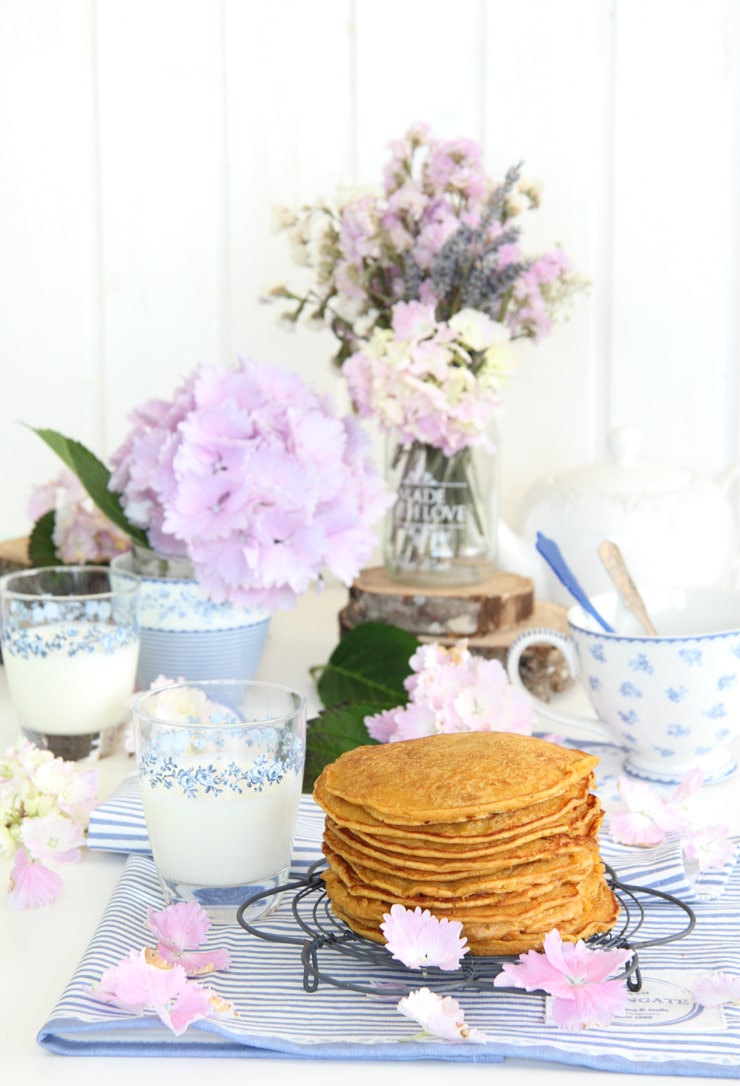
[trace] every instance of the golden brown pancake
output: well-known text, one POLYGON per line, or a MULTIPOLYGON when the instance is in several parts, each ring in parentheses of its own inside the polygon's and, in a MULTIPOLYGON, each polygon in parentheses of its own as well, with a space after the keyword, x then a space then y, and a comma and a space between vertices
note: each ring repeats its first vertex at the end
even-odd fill
MULTIPOLYGON (((330 794, 362 806, 379 820, 397 825, 419 825, 425 822, 455 822, 516 809, 560 795, 569 786, 590 775, 599 759, 582 751, 567 749, 534 737, 505 732, 470 732, 438 735, 393 743, 361 746, 347 752, 322 770, 323 785, 330 794)), ((315 792, 319 804, 322 789, 315 792)))

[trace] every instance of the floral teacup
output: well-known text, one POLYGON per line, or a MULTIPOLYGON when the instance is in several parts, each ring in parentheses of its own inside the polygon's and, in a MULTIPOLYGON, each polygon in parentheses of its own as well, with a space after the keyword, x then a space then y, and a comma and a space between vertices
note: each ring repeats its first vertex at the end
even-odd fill
POLYGON ((538 713, 552 721, 596 733, 626 750, 625 770, 632 775, 656 782, 678 783, 688 770, 700 768, 705 783, 726 778, 738 768, 731 746, 740 736, 740 590, 717 588, 657 588, 641 593, 659 636, 649 637, 640 631, 615 594, 598 595, 592 601, 596 609, 617 632, 607 634, 578 604, 568 611, 569 637, 558 631, 538 629, 525 632, 511 645, 507 665, 511 681, 522 688, 518 664, 525 647, 545 642, 561 649, 573 676, 578 678, 598 718, 581 717, 535 698, 538 713))

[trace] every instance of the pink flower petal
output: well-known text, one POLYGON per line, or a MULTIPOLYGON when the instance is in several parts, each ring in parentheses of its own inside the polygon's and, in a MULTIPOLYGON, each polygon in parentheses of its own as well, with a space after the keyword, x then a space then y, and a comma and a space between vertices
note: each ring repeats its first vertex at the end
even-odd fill
POLYGON ((721 869, 730 861, 735 851, 736 845, 727 835, 730 828, 726 825, 713 825, 704 827, 689 834, 682 840, 682 845, 687 858, 697 861, 700 872, 712 869, 721 869))
POLYGON ((204 942, 212 923, 207 913, 198 902, 181 902, 157 911, 150 907, 148 911, 147 922, 149 928, 158 940, 174 950, 192 949, 198 947, 204 942))
POLYGON ((704 777, 702 769, 698 767, 690 770, 684 775, 671 800, 672 805, 679 805, 685 803, 686 800, 698 793, 703 783, 704 777))
POLYGON ((520 955, 518 963, 505 961, 502 965, 502 971, 494 979, 494 987, 515 987, 530 991, 542 990, 551 994, 555 991, 568 986, 564 982, 562 972, 547 959, 545 954, 532 950, 520 955))
POLYGON ((105 1001, 139 1013, 149 1006, 159 1009, 179 995, 188 980, 181 966, 162 968, 147 961, 146 950, 130 950, 127 957, 105 971, 93 994, 105 1001))
POLYGON ((557 929, 553 929, 544 939, 544 952, 549 962, 566 976, 572 985, 580 985, 603 981, 623 966, 631 956, 631 951, 624 949, 607 949, 591 948, 581 939, 574 944, 562 940, 557 929))
POLYGON ((209 990, 192 981, 188 980, 170 1008, 160 1008, 158 1012, 159 1016, 164 1023, 170 1027, 176 1036, 180 1036, 192 1022, 213 1016, 214 1008, 209 990))
POLYGON ((173 964, 177 964, 181 966, 189 977, 207 974, 215 971, 229 969, 231 962, 229 951, 225 948, 218 948, 211 950, 176 951, 162 943, 159 943, 157 949, 161 960, 173 964))
POLYGON ((10 907, 16 909, 35 908, 47 905, 57 897, 62 887, 62 879, 58 874, 37 861, 32 861, 24 849, 20 848, 16 851, 13 866, 10 873, 8 899, 10 907))
POLYGON ((104 972, 98 985, 91 990, 94 997, 106 1003, 115 1005, 135 1014, 154 1013, 179 1037, 193 1021, 209 1017, 235 1013, 233 1007, 195 981, 188 980, 182 965, 163 966, 160 960, 153 961, 146 950, 131 950, 127 957, 104 972))
POLYGON ((21 828, 21 838, 29 853, 33 858, 46 863, 59 863, 78 862, 81 857, 80 849, 84 842, 84 833, 82 827, 66 815, 50 813, 43 816, 24 819, 21 828))
POLYGON ((464 1021, 464 1013, 458 1002, 450 996, 443 997, 425 987, 411 992, 397 1003, 399 1012, 419 1023, 426 1033, 451 1041, 464 1041, 470 1043, 487 1043, 487 1037, 483 1032, 466 1025, 464 1021))
POLYGON ((551 1013, 554 1021, 563 1028, 572 1031, 595 1027, 605 1028, 609 1026, 614 1017, 625 1009, 629 999, 629 994, 623 980, 610 980, 572 988, 572 998, 552 998, 551 1013))
POLYGON ((648 847, 659 844, 664 840, 665 835, 663 831, 648 815, 627 810, 613 813, 609 819, 609 835, 615 842, 629 846, 648 847))
POLYGON ((699 979, 694 986, 693 997, 695 1002, 705 1007, 719 1006, 728 1003, 740 1007, 740 975, 720 971, 699 979))
POLYGON ((688 773, 672 799, 668 801, 658 794, 645 782, 623 777, 618 778, 617 785, 627 810, 617 812, 610 817, 609 828, 611 839, 623 844, 647 847, 661 843, 668 832, 681 833, 689 827, 689 817, 683 806, 684 802, 701 784, 701 774, 692 771, 688 773))

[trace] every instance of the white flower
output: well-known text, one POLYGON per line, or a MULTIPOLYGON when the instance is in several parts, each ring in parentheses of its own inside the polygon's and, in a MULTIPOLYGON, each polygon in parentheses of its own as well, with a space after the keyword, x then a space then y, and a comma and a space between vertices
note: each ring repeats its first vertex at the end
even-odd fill
POLYGON ((454 315, 448 322, 449 326, 456 332, 461 343, 470 349, 476 351, 483 351, 494 343, 508 342, 510 338, 509 330, 502 324, 493 320, 484 313, 478 310, 470 308, 465 308, 454 315))
POLYGON ((271 210, 270 222, 271 232, 277 233, 290 228, 296 224, 298 217, 296 211, 284 205, 275 205, 271 210))

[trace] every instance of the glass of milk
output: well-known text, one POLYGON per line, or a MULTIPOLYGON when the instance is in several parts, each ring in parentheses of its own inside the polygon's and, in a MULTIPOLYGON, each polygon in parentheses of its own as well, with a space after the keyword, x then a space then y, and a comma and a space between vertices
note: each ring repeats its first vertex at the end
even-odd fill
POLYGON ((131 714, 127 703, 134 690, 139 646, 138 579, 97 566, 58 566, 19 571, 0 577, 0 610, 3 659, 11 702, 25 738, 67 760, 94 760, 111 748, 118 728, 131 714))
POLYGON ((303 777, 306 729, 306 700, 301 693, 279 685, 243 680, 208 680, 175 683, 139 694, 134 703, 137 771, 152 853, 167 903, 198 901, 215 923, 236 923, 236 910, 251 897, 257 898, 243 913, 251 921, 270 914, 280 901, 278 889, 288 878, 303 777))

